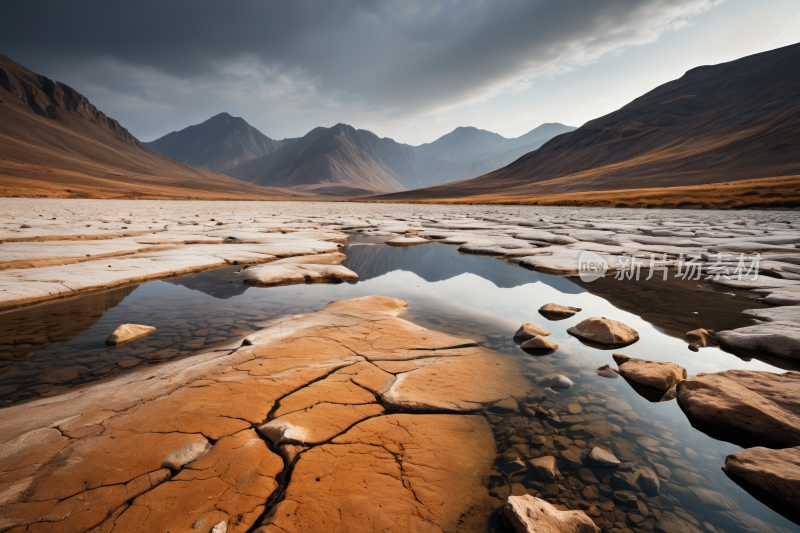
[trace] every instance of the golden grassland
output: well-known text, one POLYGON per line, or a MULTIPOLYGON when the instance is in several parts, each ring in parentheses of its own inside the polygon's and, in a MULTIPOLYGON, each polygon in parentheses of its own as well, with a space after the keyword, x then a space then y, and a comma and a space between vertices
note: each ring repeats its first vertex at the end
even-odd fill
POLYGON ((534 196, 483 195, 448 199, 418 199, 402 201, 374 200, 367 198, 351 200, 363 202, 408 203, 456 205, 460 204, 570 206, 622 208, 683 208, 746 209, 750 208, 775 209, 800 207, 800 176, 790 176, 754 179, 693 186, 630 189, 607 191, 590 191, 534 196))

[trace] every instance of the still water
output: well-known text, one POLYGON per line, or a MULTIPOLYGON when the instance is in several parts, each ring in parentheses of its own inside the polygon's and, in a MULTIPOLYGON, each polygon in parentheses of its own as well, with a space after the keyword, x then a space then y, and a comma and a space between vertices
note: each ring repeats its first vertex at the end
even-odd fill
MULTIPOLYGON (((676 362, 693 374, 735 368, 783 372, 761 360, 746 361, 713 347, 689 352, 683 333, 695 328, 727 329, 747 323, 740 311, 762 306, 746 293, 723 292, 697 282, 599 280, 588 284, 518 268, 493 258, 459 254, 454 246, 431 244, 410 248, 396 248, 361 241, 343 248, 348 257, 344 264, 359 274, 359 281, 337 285, 298 285, 258 289, 231 282, 234 267, 120 289, 0 314, 0 401, 9 405, 37 397, 52 396, 114 375, 223 344, 262 327, 265 322, 281 316, 316 311, 330 301, 373 294, 403 298, 412 306, 403 317, 428 327, 468 337, 521 362, 532 382, 553 371, 567 376, 576 384, 568 390, 551 391, 538 401, 543 408, 566 414, 577 411, 583 422, 572 425, 526 418, 518 413, 485 413, 494 430, 499 454, 519 453, 525 458, 554 454, 553 450, 570 450, 580 457, 597 442, 609 442, 619 460, 657 469, 661 480, 660 496, 639 496, 644 510, 611 499, 609 471, 561 468, 565 476, 553 483, 543 483, 504 469, 501 455, 490 481, 491 494, 501 499, 512 493, 530 492, 570 508, 587 508, 587 503, 603 501, 599 511, 615 527, 651 531, 654 516, 669 511, 704 532, 800 531, 795 510, 786 509, 764 496, 750 494, 720 471, 726 455, 741 449, 734 443, 717 440, 692 427, 676 401, 654 403, 638 394, 622 379, 603 378, 596 373, 598 366, 613 364, 612 351, 586 346, 565 331, 589 316, 603 316, 626 323, 638 331, 642 340, 619 351, 630 356, 676 362), (511 338, 521 322, 534 321, 548 330, 561 348, 551 355, 536 358, 521 351, 511 338), (124 347, 105 347, 104 340, 122 322, 155 325, 157 332, 124 347), (584 309, 567 320, 548 321, 536 311, 548 301, 584 309), (528 439, 533 435, 544 435, 546 443, 531 446, 528 439)), ((486 517, 489 529, 500 528, 493 517, 486 517)))

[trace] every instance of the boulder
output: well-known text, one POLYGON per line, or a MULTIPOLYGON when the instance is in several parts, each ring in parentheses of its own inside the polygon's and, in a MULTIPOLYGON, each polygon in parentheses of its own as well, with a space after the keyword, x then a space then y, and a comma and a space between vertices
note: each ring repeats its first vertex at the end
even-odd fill
POLYGON ((567 332, 583 340, 609 347, 620 347, 629 345, 639 340, 639 334, 633 329, 623 323, 602 317, 591 317, 568 329, 567 332))
POLYGON ((552 303, 547 303, 539 309, 539 313, 546 318, 550 320, 562 320, 570 317, 581 311, 581 308, 560 305, 552 303))
POLYGON ((156 327, 134 324, 122 324, 111 333, 105 342, 107 345, 118 346, 128 343, 145 336, 156 331, 156 327))
POLYGON ((589 463, 592 466, 600 468, 611 468, 620 466, 620 461, 611 453, 599 447, 593 448, 588 457, 589 463))
POLYGON ((687 370, 683 367, 674 363, 632 358, 623 354, 618 353, 614 353, 613 357, 618 366, 618 371, 623 377, 644 385, 663 391, 667 391, 677 382, 688 377, 687 370))
POLYGON ((732 352, 748 354, 754 352, 765 352, 785 358, 796 360, 800 359, 800 323, 789 321, 775 321, 726 331, 718 332, 719 343, 722 348, 732 352))
POLYGON ((529 471, 533 477, 541 481, 554 481, 558 475, 558 471, 556 458, 553 456, 544 456, 533 459, 529 461, 529 471))
POLYGON ((516 533, 598 533, 601 531, 584 511, 561 511, 542 499, 527 494, 520 496, 509 496, 502 510, 502 514, 516 533))
POLYGON ((535 336, 530 338, 520 345, 523 350, 540 351, 546 351, 551 352, 557 350, 560 345, 541 336, 535 336))
POLYGON ((701 373, 677 383, 677 399, 696 427, 698 422, 703 425, 709 425, 712 429, 732 431, 744 438, 785 446, 793 446, 800 442, 800 372, 775 373, 734 369, 716 373, 701 373))
POLYGON ((550 335, 551 333, 534 323, 528 322, 524 322, 514 334, 514 339, 527 340, 539 336, 541 337, 550 335))
POLYGON ((702 328, 690 331, 684 334, 690 342, 689 349, 695 351, 702 347, 711 347, 718 346, 717 334, 714 330, 710 331, 702 328))
POLYGON ((728 475, 737 476, 778 498, 782 499, 796 509, 800 507, 800 447, 789 448, 776 450, 762 447, 756 447, 743 450, 727 456, 723 469, 728 475))

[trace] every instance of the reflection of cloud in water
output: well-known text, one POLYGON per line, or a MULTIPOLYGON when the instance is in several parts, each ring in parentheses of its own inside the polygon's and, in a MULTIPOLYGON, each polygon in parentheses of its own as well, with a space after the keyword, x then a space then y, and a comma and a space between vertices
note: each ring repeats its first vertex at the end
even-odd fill
POLYGON ((577 294, 585 291, 566 278, 545 275, 513 266, 492 257, 461 254, 454 246, 435 243, 405 248, 376 245, 364 245, 348 246, 342 250, 348 257, 342 264, 359 274, 359 280, 351 283, 363 282, 397 270, 412 272, 428 282, 444 281, 466 273, 471 273, 490 281, 497 287, 510 288, 539 281, 567 294, 577 294))

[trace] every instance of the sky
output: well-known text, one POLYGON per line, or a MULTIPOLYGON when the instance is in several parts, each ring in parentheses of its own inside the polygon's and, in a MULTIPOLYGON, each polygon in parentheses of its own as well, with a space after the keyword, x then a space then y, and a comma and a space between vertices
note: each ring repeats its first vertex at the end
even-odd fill
POLYGON ((620 108, 631 100, 695 67, 716 64, 800 41, 800 4, 795 0, 319 0, 268 1, 264 0, 119 1, 47 1, 6 3, 0 27, 0 52, 35 72, 71 86, 142 141, 150 141, 223 112, 242 117, 270 138, 300 137, 315 127, 344 123, 413 145, 430 142, 460 126, 473 126, 515 138, 546 122, 576 126, 620 108))

